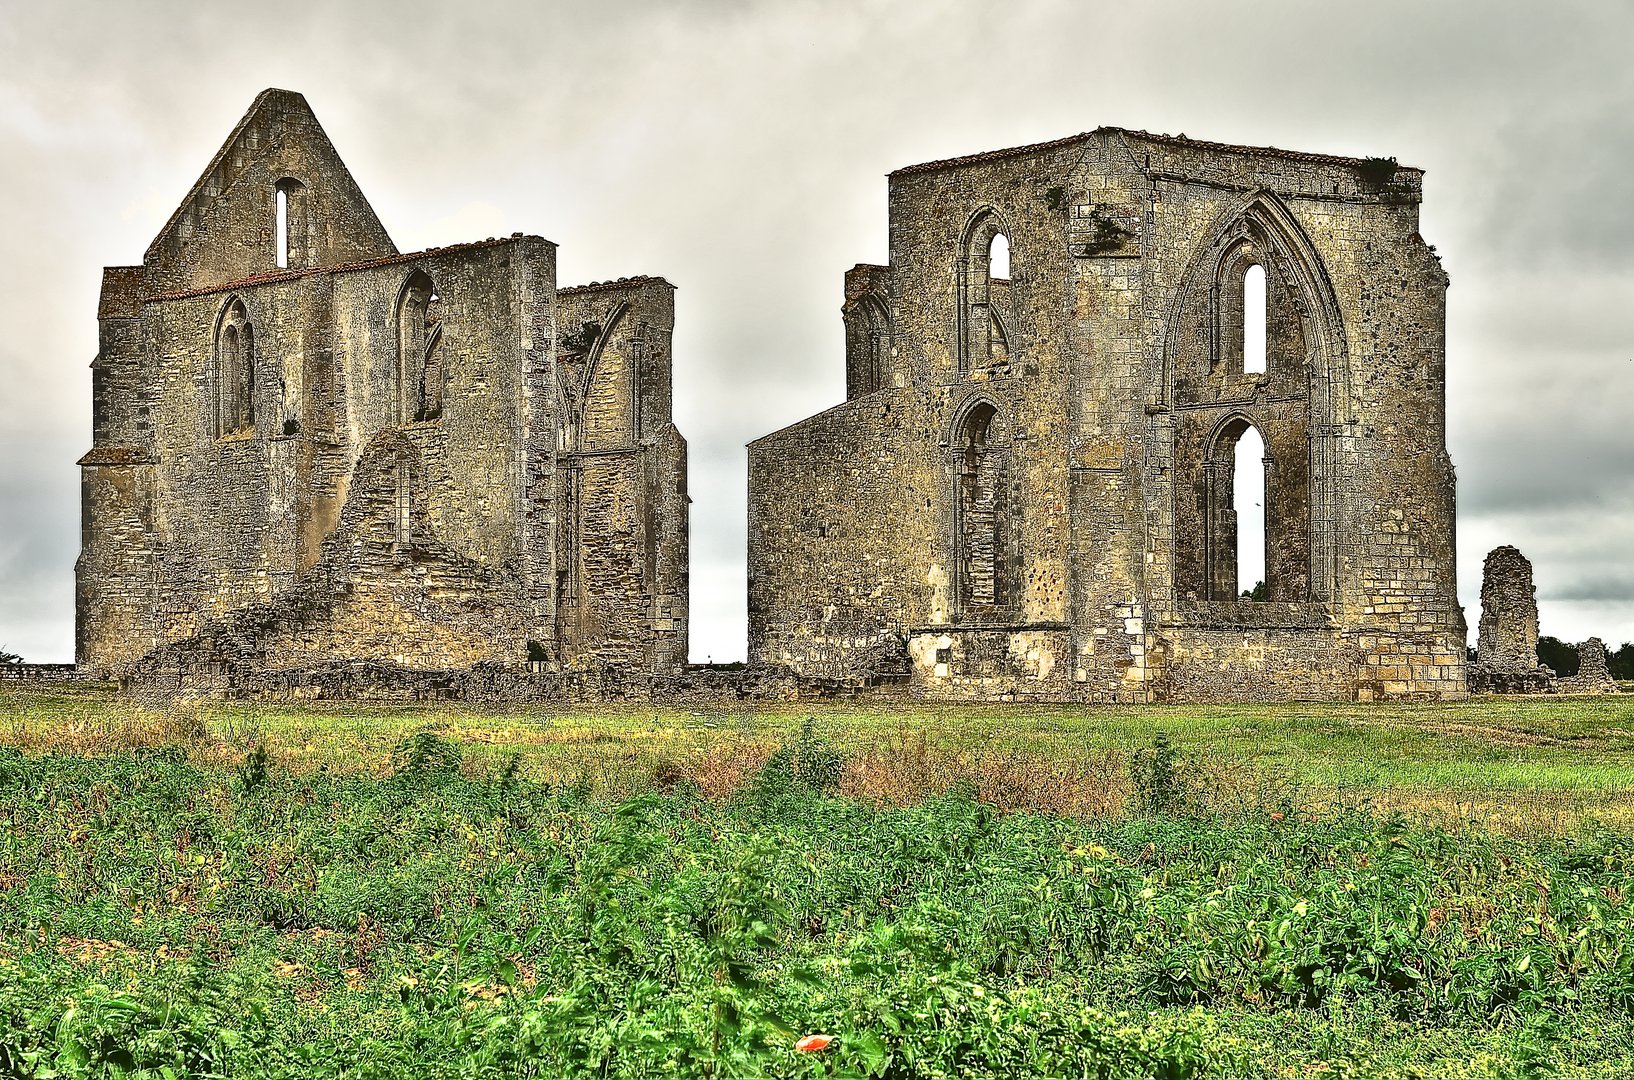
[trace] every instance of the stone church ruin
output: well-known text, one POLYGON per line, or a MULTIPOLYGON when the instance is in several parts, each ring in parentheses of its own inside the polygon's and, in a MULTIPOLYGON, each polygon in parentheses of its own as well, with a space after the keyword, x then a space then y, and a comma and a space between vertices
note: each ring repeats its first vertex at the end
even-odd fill
POLYGON ((1454 473, 1444 443, 1444 304, 1448 278, 1417 228, 1423 173, 1388 160, 1343 158, 1103 128, 1066 139, 904 168, 889 176, 889 265, 859 265, 845 276, 846 401, 749 445, 750 663, 857 686, 898 680, 925 697, 1120 701, 1461 698, 1467 694, 1464 619, 1455 594, 1454 473), (1240 577, 1234 484, 1240 468, 1264 469, 1263 589, 1240 577), (1235 451, 1251 431, 1265 450, 1248 464, 1235 451))
POLYGON ((525 235, 400 254, 299 93, 262 92, 148 250, 141 265, 106 269, 99 308, 100 348, 93 366, 93 446, 82 459, 84 549, 77 565, 77 659, 93 673, 220 668, 278 672, 350 661, 411 670, 458 670, 491 663, 571 669, 602 665, 649 673, 677 671, 688 657, 686 444, 671 420, 672 286, 653 276, 559 290, 554 243, 525 235))

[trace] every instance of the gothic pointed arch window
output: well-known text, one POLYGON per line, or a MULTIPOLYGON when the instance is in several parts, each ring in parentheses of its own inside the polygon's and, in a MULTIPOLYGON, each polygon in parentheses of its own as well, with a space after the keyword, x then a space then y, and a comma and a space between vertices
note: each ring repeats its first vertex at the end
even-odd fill
POLYGON ((1014 310, 1011 275, 1011 252, 1008 231, 995 211, 986 210, 977 214, 966 230, 958 260, 959 324, 959 374, 1002 374, 1010 371, 1014 350, 1014 310))
POLYGON ((214 350, 215 434, 220 437, 253 427, 255 420, 255 346, 254 333, 244 303, 237 297, 231 297, 224 306, 217 323, 214 350))
POLYGON ((430 277, 422 271, 416 271, 405 283, 399 295, 396 318, 398 339, 397 378, 398 422, 403 423, 438 419, 442 414, 446 379, 442 349, 442 327, 438 310, 439 297, 430 277))
POLYGON ((968 408, 956 426, 953 450, 954 484, 954 548, 959 616, 976 619, 1001 613, 1011 603, 1013 591, 1009 579, 1010 529, 1006 491, 1007 455, 997 441, 999 412, 994 402, 980 399, 968 408))
POLYGON ((869 293, 847 307, 844 316, 846 330, 848 399, 872 394, 884 386, 891 344, 891 327, 889 311, 884 300, 876 293, 869 293))
POLYGON ((1271 528, 1265 494, 1274 466, 1260 430, 1247 416, 1235 413, 1217 428, 1204 465, 1204 542, 1208 600, 1263 599, 1281 591, 1282 581, 1272 582, 1276 567, 1266 556, 1271 546, 1271 528))
POLYGON ((1345 342, 1339 308, 1323 262, 1291 213, 1274 196, 1261 191, 1223 215, 1211 239, 1199 245, 1175 302, 1165 334, 1165 389, 1173 405, 1175 584, 1179 596, 1199 602, 1228 603, 1261 599, 1295 604, 1332 597, 1342 539, 1336 531, 1339 424, 1335 390, 1347 386, 1345 342), (1263 495, 1245 497, 1244 488, 1263 482, 1263 495), (1257 436, 1264 449, 1250 449, 1257 436))

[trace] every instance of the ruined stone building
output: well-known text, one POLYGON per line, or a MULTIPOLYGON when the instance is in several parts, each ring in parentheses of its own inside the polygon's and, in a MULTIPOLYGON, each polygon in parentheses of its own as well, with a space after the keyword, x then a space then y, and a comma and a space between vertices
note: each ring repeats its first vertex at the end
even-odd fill
POLYGON ((270 89, 258 97, 137 265, 106 269, 99 308, 99 352, 93 364, 93 446, 79 462, 83 471, 83 551, 77 566, 77 660, 95 672, 126 672, 147 663, 247 664, 276 671, 350 660, 432 671, 533 659, 562 667, 604 664, 655 672, 678 668, 688 655, 686 444, 671 421, 672 286, 650 276, 558 290, 554 243, 525 235, 400 254, 300 94, 270 89))
POLYGON ((1476 658, 1468 665, 1471 692, 1501 694, 1536 694, 1559 693, 1590 694, 1618 693, 1618 686, 1609 669, 1609 659, 1604 642, 1596 636, 1577 644, 1578 670, 1571 675, 1560 674, 1541 662, 1539 652, 1539 616, 1531 562, 1516 548, 1505 544, 1490 551, 1484 561, 1476 658))
POLYGON ((1353 159, 1104 128, 1067 139, 904 168, 889 176, 889 265, 860 265, 845 275, 846 401, 749 446, 750 660, 776 669, 859 684, 894 675, 920 694, 951 698, 1029 697, 1121 701, 1293 698, 1454 698, 1466 694, 1465 627, 1454 584, 1454 480, 1444 430, 1444 304, 1447 275, 1417 230, 1422 173, 1385 159, 1353 159), (1262 441, 1265 491, 1264 589, 1252 600, 1238 570, 1235 448, 1250 430, 1262 441))

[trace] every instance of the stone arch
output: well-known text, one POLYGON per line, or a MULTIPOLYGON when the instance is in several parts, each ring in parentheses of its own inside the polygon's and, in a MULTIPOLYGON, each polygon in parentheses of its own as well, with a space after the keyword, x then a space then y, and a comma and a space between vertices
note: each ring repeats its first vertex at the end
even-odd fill
POLYGON ((215 436, 219 438, 255 426, 256 384, 255 335, 246 306, 240 297, 232 295, 224 303, 216 320, 213 355, 214 417, 215 436))
POLYGON ((607 356, 607 345, 629 311, 628 300, 620 300, 604 317, 602 327, 586 356, 579 399, 574 409, 576 434, 582 449, 613 449, 635 444, 638 437, 635 421, 637 386, 636 372, 630 369, 635 358, 620 354, 615 361, 607 356))
MULTIPOLYGON (((1245 411, 1234 410, 1220 420, 1209 435, 1204 456, 1203 535, 1206 599, 1239 601, 1243 584, 1238 578, 1239 524, 1235 496, 1238 477, 1236 473, 1236 449, 1243 437, 1252 429, 1265 444, 1263 433, 1245 411)), ((1272 545, 1271 522, 1268 514, 1262 539, 1266 552, 1265 568, 1267 591, 1275 591, 1272 581, 1273 560, 1269 556, 1272 545)), ((1268 484, 1271 470, 1271 448, 1267 444, 1262 457, 1268 484)))
POLYGON ((846 308, 844 319, 846 332, 848 400, 874 393, 883 387, 892 343, 892 328, 889 310, 885 301, 877 292, 868 292, 846 308))
POLYGON ((442 415, 446 378, 442 349, 443 328, 438 311, 439 297, 431 278, 422 270, 415 270, 405 281, 399 292, 396 305, 397 355, 395 370, 395 419, 398 424, 439 419, 442 415))
POLYGON ((1016 531, 1009 490, 1008 424, 1005 412, 994 398, 978 393, 962 404, 950 426, 948 443, 952 486, 952 546, 956 613, 961 622, 1002 621, 1014 607, 1017 591, 1015 579, 1016 531))
POLYGON ((1192 261, 1167 319, 1161 357, 1160 404, 1171 408, 1176 591, 1181 595, 1213 600, 1235 599, 1226 578, 1235 579, 1235 547, 1228 558, 1221 540, 1230 493, 1217 452, 1223 433, 1233 446, 1245 423, 1257 429, 1266 446, 1266 581, 1272 600, 1326 600, 1336 581, 1337 542, 1332 525, 1337 498, 1334 442, 1344 418, 1348 387, 1347 350, 1336 296, 1319 255, 1285 205, 1270 192, 1256 191, 1225 212, 1192 261), (1266 371, 1243 371, 1242 280, 1252 264, 1265 268, 1267 291, 1266 371))
POLYGON ((1298 320, 1304 362, 1313 381, 1322 384, 1324 410, 1335 416, 1343 412, 1342 402, 1332 399, 1348 390, 1348 352, 1337 297, 1320 256, 1285 204, 1269 191, 1257 190, 1221 215, 1207 241, 1200 245, 1187 271, 1165 324, 1160 383, 1163 404, 1171 404, 1184 395, 1187 360, 1204 361, 1207 371, 1217 371, 1230 339, 1241 340, 1229 320, 1222 322, 1220 312, 1236 303, 1240 313, 1241 277, 1250 263, 1265 266, 1268 289, 1279 286, 1286 291, 1291 315, 1298 320), (1228 286, 1236 281, 1235 296, 1228 286))
POLYGON ((1009 373, 1017 347, 1011 279, 993 279, 990 275, 993 242, 997 236, 1004 236, 1014 258, 1013 233, 997 210, 989 206, 975 211, 961 235, 957 263, 958 323, 958 373, 962 375, 983 372, 993 374, 1009 373))

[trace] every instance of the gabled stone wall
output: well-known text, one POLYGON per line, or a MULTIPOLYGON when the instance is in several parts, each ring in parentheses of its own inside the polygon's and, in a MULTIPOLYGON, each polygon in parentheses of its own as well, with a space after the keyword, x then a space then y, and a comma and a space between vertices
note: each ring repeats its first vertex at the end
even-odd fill
POLYGON ((230 663, 280 669, 351 659, 441 670, 483 662, 614 663, 667 672, 686 662, 685 444, 670 421, 671 286, 655 278, 557 296, 554 244, 522 234, 411 254, 398 254, 300 95, 271 90, 261 95, 137 267, 109 268, 99 309, 101 350, 93 365, 93 447, 84 457, 83 551, 77 571, 77 659, 91 672, 127 672, 144 664, 230 663), (631 329, 620 330, 589 413, 567 370, 572 355, 558 343, 559 305, 576 320, 589 295, 627 294, 631 329), (564 616, 562 587, 574 567, 602 567, 570 600, 613 609, 590 637, 564 616), (618 465, 581 484, 585 462, 574 432, 587 419, 618 465), (566 539, 570 521, 604 523, 566 539))

